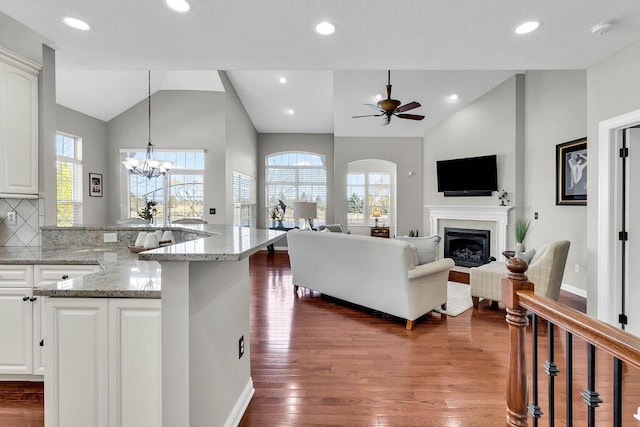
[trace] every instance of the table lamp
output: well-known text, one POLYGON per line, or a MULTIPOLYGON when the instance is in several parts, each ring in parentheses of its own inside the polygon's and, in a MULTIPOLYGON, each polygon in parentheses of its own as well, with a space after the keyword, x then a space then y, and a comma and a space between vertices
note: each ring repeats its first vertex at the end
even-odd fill
POLYGON ((375 222, 375 227, 378 227, 378 223, 379 219, 381 216, 381 212, 379 208, 375 208, 372 213, 372 217, 374 218, 375 222))
POLYGON ((307 230, 313 230, 313 221, 317 216, 317 202, 296 202, 294 208, 294 218, 304 218, 304 225, 300 229, 307 230))

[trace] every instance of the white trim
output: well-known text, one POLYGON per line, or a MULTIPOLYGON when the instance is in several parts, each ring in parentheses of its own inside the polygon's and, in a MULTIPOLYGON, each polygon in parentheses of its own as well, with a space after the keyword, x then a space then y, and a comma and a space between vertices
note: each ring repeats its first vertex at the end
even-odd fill
POLYGON ((586 299, 587 297, 587 290, 570 285, 566 283, 562 283, 561 286, 561 290, 565 291, 572 294, 582 297, 586 299))
POLYGON ((463 206, 433 206, 425 205, 425 217, 430 217, 430 224, 431 234, 436 234, 438 230, 438 221, 444 219, 482 221, 491 221, 496 223, 496 254, 500 254, 507 249, 507 237, 508 213, 514 206, 475 206, 471 205, 463 206))
POLYGON ((42 67, 41 65, 27 58, 21 56, 5 48, 0 46, 0 61, 4 62, 12 66, 37 77, 42 67))
POLYGON ((616 149, 618 148, 621 129, 640 124, 640 109, 600 122, 599 126, 598 151, 598 215, 597 252, 597 265, 598 269, 596 291, 597 309, 596 318, 617 326, 616 311, 620 301, 619 273, 614 266, 620 256, 616 237, 617 213, 620 205, 619 180, 619 162, 617 162, 616 149))
POLYGON ((15 381, 36 382, 44 382, 44 375, 16 374, 2 374, 0 377, 0 381, 15 381))
POLYGON ((11 193, 10 193, 0 193, 0 198, 9 199, 38 199, 38 195, 34 194, 11 193))
POLYGON ((250 377, 241 394, 228 417, 224 425, 226 427, 238 426, 251 400, 251 399, 255 392, 253 385, 252 378, 250 377))

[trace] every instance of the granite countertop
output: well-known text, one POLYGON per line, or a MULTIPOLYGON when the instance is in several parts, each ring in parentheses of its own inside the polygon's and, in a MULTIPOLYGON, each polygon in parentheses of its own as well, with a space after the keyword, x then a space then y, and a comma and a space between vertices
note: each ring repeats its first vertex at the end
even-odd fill
MULTIPOLYGON (((131 253, 126 247, 120 246, 96 247, 85 247, 79 246, 58 248, 52 247, 0 247, 0 264, 40 264, 99 265, 103 268, 98 272, 48 285, 34 288, 33 295, 56 297, 161 298, 161 267, 159 261, 235 261, 248 257, 263 247, 273 243, 286 235, 282 231, 215 225, 181 225, 181 229, 196 232, 196 239, 136 254, 131 253)), ((70 227, 73 231, 122 229, 122 227, 100 226, 70 227)), ((46 229, 63 232, 63 227, 48 227, 46 229)))

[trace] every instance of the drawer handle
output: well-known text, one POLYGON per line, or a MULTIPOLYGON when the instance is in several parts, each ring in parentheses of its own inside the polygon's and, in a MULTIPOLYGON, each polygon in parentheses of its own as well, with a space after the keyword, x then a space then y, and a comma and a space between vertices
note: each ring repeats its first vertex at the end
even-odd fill
POLYGON ((65 280, 69 278, 69 276, 65 274, 63 276, 62 274, 62 279, 65 280))
POLYGON ((29 297, 27 296, 25 296, 21 299, 26 302, 27 301, 29 300, 29 297))
POLYGON ((28 300, 31 302, 33 302, 37 300, 37 297, 32 297, 28 300))

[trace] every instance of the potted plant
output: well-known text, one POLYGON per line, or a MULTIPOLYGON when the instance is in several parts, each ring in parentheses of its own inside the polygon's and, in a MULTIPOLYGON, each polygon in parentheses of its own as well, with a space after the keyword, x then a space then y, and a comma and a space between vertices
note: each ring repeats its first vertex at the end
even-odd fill
POLYGON ((515 224, 516 252, 524 252, 525 248, 523 242, 525 238, 528 233, 530 224, 530 220, 518 219, 515 224))
POLYGON ((145 197, 145 206, 139 210, 138 214, 140 218, 144 219, 152 223, 154 222, 154 217, 157 212, 156 206, 157 202, 153 200, 147 200, 145 197))

